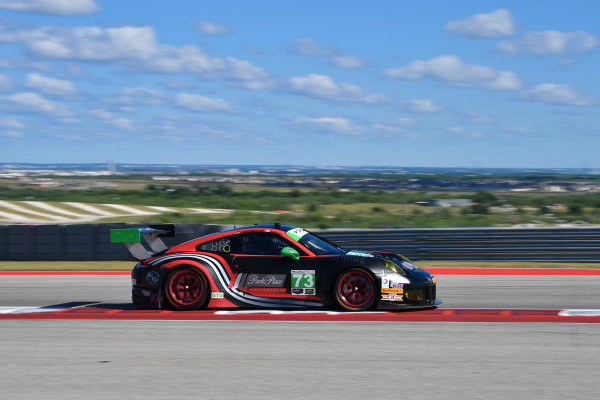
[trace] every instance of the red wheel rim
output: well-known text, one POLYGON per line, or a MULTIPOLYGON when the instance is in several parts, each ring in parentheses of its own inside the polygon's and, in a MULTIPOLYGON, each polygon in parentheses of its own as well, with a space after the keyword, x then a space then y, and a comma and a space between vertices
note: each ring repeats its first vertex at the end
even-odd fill
POLYGON ((169 283, 169 293, 171 298, 180 305, 189 305, 195 303, 201 298, 204 288, 204 284, 201 278, 195 273, 191 271, 183 270, 174 274, 169 283))
POLYGON ((343 303, 350 307, 361 307, 367 304, 371 299, 373 297, 374 291, 371 278, 365 273, 358 271, 352 271, 343 275, 338 284, 337 292, 339 297, 343 303))

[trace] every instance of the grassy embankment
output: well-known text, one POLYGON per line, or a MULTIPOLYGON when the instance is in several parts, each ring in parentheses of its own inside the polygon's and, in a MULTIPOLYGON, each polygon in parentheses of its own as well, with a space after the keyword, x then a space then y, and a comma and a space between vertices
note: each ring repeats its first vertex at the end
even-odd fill
POLYGON ((149 222, 230 224, 245 225, 275 221, 315 229, 337 228, 450 227, 512 226, 516 224, 533 224, 537 226, 550 226, 582 221, 592 224, 600 224, 600 194, 583 193, 551 194, 547 193, 529 194, 497 193, 421 192, 372 190, 368 189, 341 191, 325 187, 318 190, 311 188, 291 189, 287 188, 253 187, 246 185, 174 185, 168 186, 146 185, 127 181, 112 188, 94 188, 83 190, 74 190, 66 188, 34 188, 18 185, 0 186, 0 199, 18 201, 28 200, 56 202, 110 203, 123 205, 229 209, 234 210, 233 214, 196 214, 184 212, 165 213, 153 216, 137 216, 112 218, 104 218, 96 222, 149 222), (480 204, 470 207, 425 207, 414 204, 433 198, 468 198, 480 204), (563 204, 565 208, 558 210, 551 208, 555 204, 563 204), (274 214, 277 210, 290 212, 274 214))

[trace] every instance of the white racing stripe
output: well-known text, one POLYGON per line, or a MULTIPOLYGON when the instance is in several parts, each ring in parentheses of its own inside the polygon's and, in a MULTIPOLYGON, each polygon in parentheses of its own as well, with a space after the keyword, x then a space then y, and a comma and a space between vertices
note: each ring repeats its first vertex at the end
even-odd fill
POLYGON ((269 299, 246 294, 243 294, 236 289, 229 289, 230 279, 220 262, 206 255, 194 254, 178 254, 176 255, 164 256, 152 261, 148 264, 155 265, 165 261, 183 258, 194 258, 205 261, 208 263, 215 272, 225 291, 230 295, 238 300, 249 304, 263 306, 271 306, 275 305, 287 307, 322 306, 321 303, 303 301, 291 300, 269 299))

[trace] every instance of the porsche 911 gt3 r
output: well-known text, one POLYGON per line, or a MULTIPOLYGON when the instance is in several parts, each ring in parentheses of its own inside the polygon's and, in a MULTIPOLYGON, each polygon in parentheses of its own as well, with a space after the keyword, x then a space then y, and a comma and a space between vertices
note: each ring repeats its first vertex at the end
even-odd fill
POLYGON ((348 311, 362 311, 370 309, 434 307, 442 302, 436 298, 436 279, 426 271, 415 266, 407 259, 399 255, 384 252, 348 251, 301 228, 278 224, 268 224, 242 227, 208 235, 168 248, 159 237, 174 235, 174 225, 152 225, 148 227, 129 229, 112 229, 110 242, 126 244, 132 254, 140 261, 132 271, 132 303, 158 308, 167 308, 179 310, 192 310, 204 308, 222 308, 261 307, 283 309, 303 309, 334 306, 348 311))

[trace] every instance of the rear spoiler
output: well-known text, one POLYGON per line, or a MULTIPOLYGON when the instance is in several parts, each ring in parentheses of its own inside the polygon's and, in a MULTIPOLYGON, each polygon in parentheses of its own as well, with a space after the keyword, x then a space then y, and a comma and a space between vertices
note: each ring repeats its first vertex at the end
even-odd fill
POLYGON ((110 243, 123 243, 134 257, 139 260, 144 260, 149 258, 156 254, 169 248, 159 237, 175 237, 175 226, 172 224, 158 224, 156 225, 150 225, 146 227, 133 228, 115 229, 110 229, 110 243), (149 249, 142 243, 142 237, 149 249))

